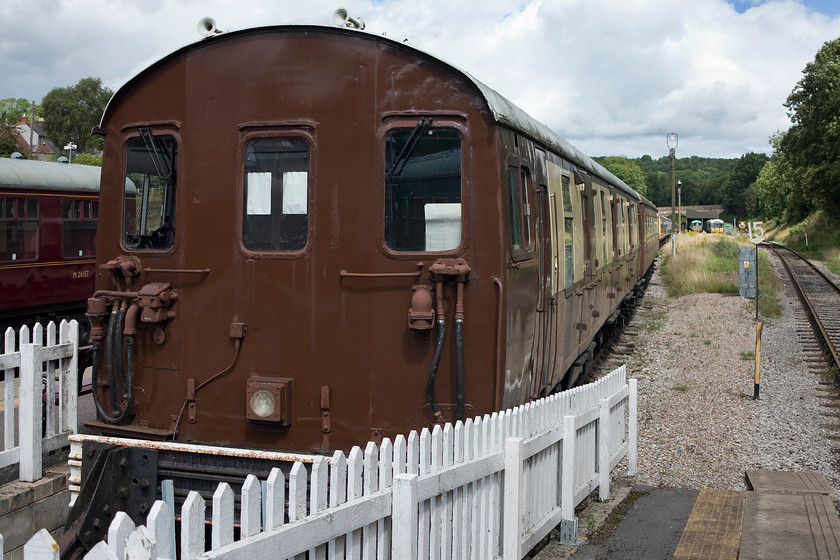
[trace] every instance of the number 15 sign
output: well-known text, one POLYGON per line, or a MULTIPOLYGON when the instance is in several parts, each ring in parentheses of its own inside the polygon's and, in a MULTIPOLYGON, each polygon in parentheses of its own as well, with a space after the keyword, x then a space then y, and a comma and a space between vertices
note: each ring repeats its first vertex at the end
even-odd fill
POLYGON ((763 241, 764 237, 764 229, 761 227, 762 221, 756 221, 754 222, 748 222, 749 236, 751 242, 755 244, 759 244, 763 241))

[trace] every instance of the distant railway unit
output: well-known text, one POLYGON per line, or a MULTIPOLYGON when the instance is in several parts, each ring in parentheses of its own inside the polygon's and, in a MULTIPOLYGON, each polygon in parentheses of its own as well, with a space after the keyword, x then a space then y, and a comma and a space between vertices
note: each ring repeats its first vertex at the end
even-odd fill
POLYGON ((99 194, 100 168, 82 165, 0 158, 0 327, 4 332, 9 326, 18 329, 22 324, 77 319, 87 338, 86 304, 94 289, 97 220, 99 213, 99 194))
POLYGON ((708 233, 724 233, 724 223, 722 219, 713 219, 707 220, 703 226, 703 230, 708 233))

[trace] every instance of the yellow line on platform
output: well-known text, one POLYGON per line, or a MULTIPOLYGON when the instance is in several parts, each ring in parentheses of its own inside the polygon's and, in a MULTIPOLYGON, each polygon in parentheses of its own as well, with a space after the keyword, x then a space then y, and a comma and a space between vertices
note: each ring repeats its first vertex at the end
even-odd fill
POLYGON ((697 498, 674 555, 674 560, 736 560, 739 553, 744 502, 744 495, 740 491, 703 489, 697 498))

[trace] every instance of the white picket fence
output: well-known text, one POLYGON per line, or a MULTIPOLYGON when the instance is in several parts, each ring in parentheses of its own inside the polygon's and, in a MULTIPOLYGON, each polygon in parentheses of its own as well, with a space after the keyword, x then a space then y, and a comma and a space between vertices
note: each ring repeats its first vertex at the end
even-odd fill
MULTIPOLYGON (((338 451, 330 458, 314 456, 309 473, 303 463, 295 463, 288 477, 288 495, 284 473, 275 467, 264 484, 250 474, 241 490, 239 541, 234 541, 234 495, 229 485, 220 483, 212 499, 212 530, 209 551, 205 543, 205 499, 191 491, 181 509, 180 559, 260 560, 274 558, 455 559, 520 559, 563 520, 574 520, 574 508, 597 487, 602 500, 609 496, 609 472, 627 455, 629 474, 636 474, 636 380, 627 384, 624 366, 593 384, 558 394, 513 410, 411 434, 353 450, 347 456, 338 451)), ((119 511, 109 528, 107 540, 99 543, 84 557, 89 560, 175 558, 174 511, 160 500, 151 509, 145 526, 136 527, 126 514, 119 511)), ((44 529, 24 545, 25 560, 58 559, 57 546, 44 529)))
POLYGON ((74 321, 62 321, 58 329, 53 321, 47 325, 45 346, 43 327, 37 323, 30 333, 29 327, 22 327, 17 335, 12 328, 7 328, 3 341, 3 352, 0 356, 0 369, 3 373, 4 386, 3 397, 3 440, 0 452, 0 468, 19 463, 19 480, 32 483, 42 477, 42 454, 69 446, 68 435, 77 432, 77 401, 78 322, 74 321))

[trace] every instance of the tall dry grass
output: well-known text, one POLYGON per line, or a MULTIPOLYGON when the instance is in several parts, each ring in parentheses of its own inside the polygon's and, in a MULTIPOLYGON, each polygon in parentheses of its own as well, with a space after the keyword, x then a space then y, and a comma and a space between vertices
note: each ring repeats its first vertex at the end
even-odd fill
MULTIPOLYGON (((665 257, 662 267, 662 274, 670 296, 680 296, 697 293, 720 293, 739 294, 738 268, 739 264, 738 253, 740 245, 751 245, 745 238, 729 236, 722 234, 702 234, 688 233, 677 236, 677 256, 672 257, 670 243, 663 247, 665 257)), ((782 313, 777 293, 782 289, 782 283, 773 270, 766 252, 759 250, 759 291, 762 295, 759 299, 759 310, 762 315, 770 317, 778 317, 782 313)), ((754 300, 744 300, 749 303, 754 306, 754 300)))
POLYGON ((663 265, 663 274, 669 295, 678 296, 696 293, 739 293, 737 270, 738 263, 737 250, 738 244, 717 234, 680 234, 677 239, 677 254, 674 258, 667 250, 671 245, 665 244, 666 259, 663 265))

